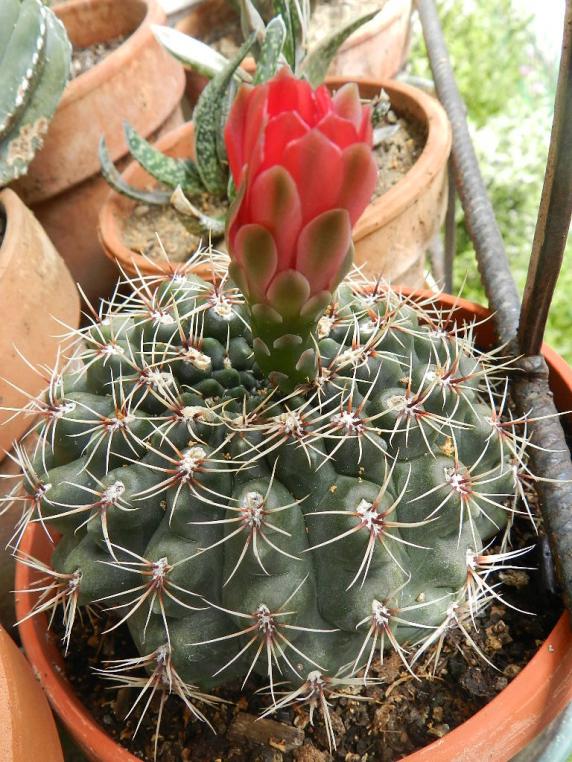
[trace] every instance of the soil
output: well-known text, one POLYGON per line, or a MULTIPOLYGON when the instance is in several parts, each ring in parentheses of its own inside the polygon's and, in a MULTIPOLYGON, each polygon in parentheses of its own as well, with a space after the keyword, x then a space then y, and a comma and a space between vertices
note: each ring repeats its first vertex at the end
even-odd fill
POLYGON ((376 144, 374 155, 378 170, 377 184, 373 194, 372 200, 376 199, 394 185, 411 169, 421 154, 425 145, 427 137, 425 128, 419 124, 400 117, 390 110, 385 119, 385 123, 375 135, 379 134, 381 139, 376 144))
MULTIPOLYGON (((467 644, 459 630, 448 632, 434 674, 431 662, 436 652, 430 652, 418 671, 418 681, 407 672, 395 653, 387 654, 383 663, 374 662, 373 671, 380 684, 356 691, 370 700, 360 702, 351 696, 330 700, 330 713, 338 750, 330 754, 321 715, 315 718, 313 727, 303 706, 281 710, 269 720, 256 721, 256 717, 268 704, 268 699, 255 692, 261 685, 251 680, 241 692, 239 684, 217 693, 234 703, 202 709, 217 732, 192 719, 180 700, 169 698, 165 703, 158 744, 157 762, 231 762, 392 762, 425 746, 464 722, 507 686, 539 648, 560 615, 561 603, 546 585, 543 560, 545 545, 526 522, 519 521, 513 530, 514 548, 535 544, 535 550, 523 558, 522 565, 539 569, 501 572, 503 602, 498 600, 478 618, 478 631, 469 630, 481 651, 495 666, 489 665, 467 644), (507 602, 536 615, 525 615, 508 606, 507 602)), ((104 637, 99 634, 110 624, 104 614, 101 619, 76 623, 64 668, 80 698, 107 733, 142 760, 152 761, 159 700, 154 700, 133 740, 134 729, 142 716, 138 707, 126 718, 136 696, 131 688, 112 688, 91 671, 105 659, 123 659, 137 655, 125 625, 104 637)), ((60 623, 53 628, 62 633, 60 623)))
POLYGON ((72 54, 71 73, 71 77, 75 78, 86 72, 102 61, 124 43, 129 35, 122 35, 106 41, 94 44, 85 48, 74 48, 72 54))
POLYGON ((125 218, 122 237, 125 245, 132 250, 158 262, 165 261, 165 252, 170 262, 184 262, 195 252, 201 239, 189 232, 183 223, 179 214, 170 206, 150 206, 142 204, 134 206, 130 215, 125 218))

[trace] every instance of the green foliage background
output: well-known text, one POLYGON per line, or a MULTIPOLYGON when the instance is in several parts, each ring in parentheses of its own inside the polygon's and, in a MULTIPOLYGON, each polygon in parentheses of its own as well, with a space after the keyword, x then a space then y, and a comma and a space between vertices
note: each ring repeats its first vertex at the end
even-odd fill
MULTIPOLYGON (((536 46, 530 19, 522 16, 511 0, 438 0, 440 16, 459 87, 466 103, 472 133, 481 166, 518 286, 522 290, 525 282, 540 196, 549 141, 557 73, 556 68, 546 63, 536 46)), ((547 341, 572 363, 572 247, 569 242, 547 329, 547 341)), ((462 295, 478 301, 485 301, 476 265, 473 248, 463 223, 463 214, 459 209, 457 256, 455 264, 455 287, 459 289, 466 280, 462 295)), ((416 23, 409 71, 416 76, 431 77, 420 26, 416 23)))

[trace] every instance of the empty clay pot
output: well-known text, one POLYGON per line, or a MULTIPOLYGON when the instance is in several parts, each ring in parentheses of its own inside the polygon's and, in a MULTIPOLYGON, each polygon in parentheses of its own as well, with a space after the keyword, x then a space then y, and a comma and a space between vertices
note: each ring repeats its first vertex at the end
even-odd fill
POLYGON ((129 121, 143 136, 153 138, 183 121, 179 106, 184 87, 183 69, 155 40, 149 25, 165 23, 166 18, 157 0, 73 0, 56 7, 55 12, 63 22, 74 46, 80 48, 130 34, 124 43, 89 70, 69 82, 49 128, 43 149, 38 153, 25 176, 15 186, 24 200, 31 206, 68 265, 74 278, 81 284, 90 299, 108 295, 116 279, 115 271, 103 254, 97 238, 97 215, 109 188, 99 171, 98 144, 101 136, 105 135, 111 157, 116 162, 127 155, 127 147, 123 132, 123 121, 129 121))
MULTIPOLYGON (((568 615, 564 613, 537 653, 505 689, 463 724, 424 748, 404 758, 408 762, 508 762, 546 727, 572 699, 572 632, 568 615)), ((136 762, 137 758, 107 735, 91 716, 75 694, 62 669, 62 658, 53 636, 46 632, 47 618, 41 613, 20 624, 21 639, 27 654, 47 693, 52 705, 78 744, 92 762, 136 762)), ((492 345, 494 327, 487 309, 463 299, 441 294, 435 306, 447 310, 455 308, 453 316, 458 323, 474 323, 479 347, 492 345)), ((551 371, 551 384, 559 410, 572 410, 572 370, 563 359, 545 345, 542 350, 551 371)), ((40 524, 31 524, 24 535, 21 550, 47 563, 54 548, 40 524)), ((35 577, 30 567, 18 563, 16 573, 16 589, 27 589, 35 577)), ((29 613, 34 603, 34 595, 16 594, 16 610, 20 619, 29 613)), ((435 295, 421 291, 416 294, 421 298, 435 295)))
POLYGON ((27 403, 29 395, 35 396, 47 386, 45 374, 35 373, 23 358, 37 366, 54 366, 65 325, 76 328, 79 324, 80 306, 77 290, 66 266, 36 218, 11 189, 5 189, 0 194, 0 213, 6 218, 6 229, 0 245, 0 346, 1 367, 0 376, 0 409, 0 423, 0 461, 5 453, 32 423, 30 415, 13 416, 9 409, 21 407, 27 403))
MULTIPOLYGON (((423 151, 411 169, 392 187, 368 206, 354 228, 355 260, 368 275, 381 275, 389 281, 412 287, 422 287, 425 282, 425 254, 432 239, 438 232, 446 211, 447 193, 447 162, 451 145, 451 129, 446 115, 438 101, 416 88, 394 81, 359 80, 360 91, 364 97, 371 98, 384 88, 390 98, 395 111, 417 123, 425 130, 427 138, 423 151)), ((111 191, 100 214, 100 237, 106 253, 128 273, 161 274, 170 271, 166 263, 152 263, 148 259, 126 247, 122 239, 123 222, 135 205, 134 201, 111 191)), ((187 123, 158 140, 157 147, 168 154, 179 157, 194 156, 194 132, 192 123, 187 123)), ((125 180, 134 186, 145 187, 152 179, 135 161, 124 173, 125 180)), ((341 87, 346 80, 328 79, 328 85, 334 89, 341 87)))

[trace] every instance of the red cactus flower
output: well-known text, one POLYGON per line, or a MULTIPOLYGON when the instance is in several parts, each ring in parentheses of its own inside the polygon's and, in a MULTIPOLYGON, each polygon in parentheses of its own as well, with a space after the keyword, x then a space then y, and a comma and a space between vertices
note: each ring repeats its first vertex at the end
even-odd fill
POLYGON ((263 278, 253 283, 246 273, 252 295, 261 298, 278 273, 292 268, 307 277, 311 294, 335 288, 344 273, 343 265, 351 248, 351 229, 369 201, 376 182, 376 169, 371 150, 372 134, 370 108, 361 104, 356 84, 347 84, 332 97, 324 85, 314 91, 308 83, 292 76, 287 69, 282 69, 271 81, 254 87, 245 85, 240 90, 231 110, 225 130, 225 139, 231 172, 240 196, 231 216, 228 233, 229 251, 236 262, 244 267, 245 259, 255 255, 251 250, 254 244, 271 252, 263 278))
POLYGON ((231 260, 230 272, 250 304, 257 362, 274 381, 284 388, 311 376, 317 361, 311 334, 318 318, 330 300, 332 293, 349 269, 353 260, 352 227, 368 203, 376 182, 376 168, 371 149, 372 131, 370 108, 361 104, 357 85, 346 84, 332 97, 326 87, 321 86, 314 91, 308 82, 297 79, 285 68, 269 81, 253 87, 245 85, 240 89, 231 109, 225 131, 225 141, 231 172, 238 191, 227 223, 227 242, 231 260))

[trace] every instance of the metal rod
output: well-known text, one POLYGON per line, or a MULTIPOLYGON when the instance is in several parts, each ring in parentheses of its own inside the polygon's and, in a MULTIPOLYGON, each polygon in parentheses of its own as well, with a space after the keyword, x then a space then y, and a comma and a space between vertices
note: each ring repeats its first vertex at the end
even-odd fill
POLYGON ((444 288, 447 293, 452 293, 453 289, 453 267, 456 248, 456 194, 454 170, 451 158, 448 163, 448 197, 445 224, 444 251, 444 288))
POLYGON ((502 238, 489 200, 469 133, 466 117, 466 109, 456 83, 438 17, 433 0, 416 0, 438 96, 447 111, 453 132, 452 158, 457 188, 465 213, 466 224, 478 255, 478 265, 489 304, 498 317, 497 324, 499 339, 502 344, 513 341, 517 333, 520 305, 517 289, 511 274, 502 238))
MULTIPOLYGON (((435 6, 434 0, 416 0, 438 95, 450 118, 453 134, 453 162, 457 187, 465 215, 465 220, 474 244, 479 268, 489 303, 494 315, 498 338, 515 358, 519 356, 518 331, 520 304, 515 282, 512 276, 501 235, 482 178, 466 122, 465 107, 455 81, 435 6)), ((566 605, 572 612, 572 465, 566 440, 548 383, 548 370, 543 357, 535 356, 522 359, 512 385, 512 393, 520 414, 529 417, 528 427, 534 446, 530 454, 530 468, 539 478, 536 483, 545 530, 549 540, 566 605)), ((547 209, 547 229, 553 229, 552 207, 547 209)), ((561 81, 559 81, 558 103, 562 102, 561 81)))
POLYGON ((525 355, 536 355, 540 353, 550 306, 562 264, 572 212, 572 0, 567 0, 562 49, 553 124, 543 189, 523 300, 519 331, 520 347, 525 355))

